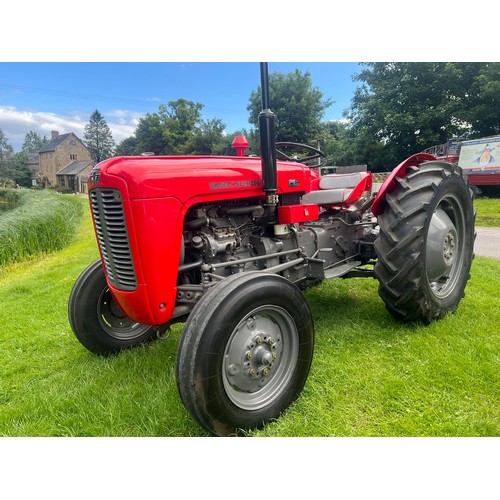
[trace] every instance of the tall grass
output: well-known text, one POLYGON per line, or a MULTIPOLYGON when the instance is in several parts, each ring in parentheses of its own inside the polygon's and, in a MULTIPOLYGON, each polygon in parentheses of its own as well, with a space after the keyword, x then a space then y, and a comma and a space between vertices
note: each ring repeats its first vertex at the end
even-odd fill
POLYGON ((60 195, 51 191, 27 191, 8 193, 0 193, 3 199, 12 201, 17 197, 17 206, 0 216, 0 267, 25 260, 33 256, 63 249, 72 240, 75 229, 83 213, 81 202, 74 197, 60 195))
POLYGON ((21 196, 21 191, 12 189, 2 188, 0 186, 0 203, 13 204, 18 204, 20 200, 21 196))

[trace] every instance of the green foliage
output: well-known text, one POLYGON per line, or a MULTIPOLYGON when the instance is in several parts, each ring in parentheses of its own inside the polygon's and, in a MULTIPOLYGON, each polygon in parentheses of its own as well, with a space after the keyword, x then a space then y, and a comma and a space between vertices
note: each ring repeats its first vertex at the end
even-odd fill
POLYGON ((90 153, 92 160, 97 163, 107 158, 113 157, 115 145, 111 132, 102 114, 96 109, 92 114, 89 122, 85 127, 83 142, 88 149, 90 153))
POLYGON ((136 130, 135 135, 137 142, 136 151, 140 153, 145 152, 152 152, 158 155, 185 154, 190 142, 193 138, 195 127, 199 124, 201 117, 202 104, 184 99, 179 99, 175 101, 169 101, 168 106, 161 104, 157 113, 147 113, 145 117, 141 119, 136 130))
POLYGON ((0 127, 0 183, 3 187, 10 186, 14 183, 15 173, 15 163, 14 150, 0 127))
POLYGON ((141 154, 138 150, 138 142, 135 136, 133 136, 125 139, 119 143, 115 151, 115 156, 131 156, 141 154))
POLYGON ((186 149, 188 143, 191 139, 195 128, 200 122, 203 105, 195 102, 184 99, 169 102, 168 106, 160 105, 160 113, 163 117, 165 125, 163 132, 167 147, 173 154, 183 154, 186 149))
MULTIPOLYGON (((276 116, 276 129, 277 141, 286 141, 299 142, 314 145, 321 130, 321 120, 326 109, 334 103, 330 99, 323 99, 323 93, 317 88, 313 88, 311 77, 309 72, 302 73, 299 69, 291 73, 285 74, 278 72, 274 72, 269 75, 269 83, 270 105, 273 112, 276 116)), ((262 108, 261 103, 261 91, 260 87, 251 93, 247 109, 250 113, 249 122, 258 128, 258 116, 262 108)))
POLYGON ((0 216, 0 267, 25 260, 33 256, 62 249, 74 238, 74 230, 82 215, 82 207, 80 202, 72 196, 67 197, 48 190, 41 191, 28 190, 18 192, 18 206, 0 216))
POLYGON ((224 135, 225 124, 219 119, 211 119, 213 120, 201 121, 199 126, 194 128, 191 135, 186 144, 185 152, 190 154, 213 155, 220 155, 226 153, 228 148, 228 139, 224 135))
POLYGON ((6 203, 11 205, 19 203, 22 193, 21 191, 13 189, 9 189, 1 188, 0 186, 0 202, 6 203))
POLYGON ((500 95, 499 65, 495 63, 378 63, 366 63, 366 68, 355 77, 363 84, 356 89, 350 110, 346 115, 351 124, 350 133, 357 159, 369 165, 383 161, 389 170, 403 159, 432 145, 445 143, 448 138, 455 136, 480 135, 500 132, 498 110, 500 95))
POLYGON ((43 146, 49 142, 45 136, 42 137, 41 135, 34 131, 30 131, 26 134, 21 150, 22 152, 27 154, 30 153, 37 153, 43 146))
POLYGON ((476 137, 482 137, 500 134, 500 62, 477 64, 479 67, 474 76, 467 92, 466 102, 461 113, 461 118, 471 124, 471 136, 476 137))

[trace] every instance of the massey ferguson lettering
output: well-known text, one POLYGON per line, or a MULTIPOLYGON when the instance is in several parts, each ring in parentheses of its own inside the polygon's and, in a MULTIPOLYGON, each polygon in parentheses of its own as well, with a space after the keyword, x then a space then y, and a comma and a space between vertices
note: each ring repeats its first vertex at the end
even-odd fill
POLYGON ((252 187, 260 187, 262 184, 261 180, 247 180, 245 181, 235 181, 213 182, 209 183, 209 190, 213 190, 232 189, 252 187))

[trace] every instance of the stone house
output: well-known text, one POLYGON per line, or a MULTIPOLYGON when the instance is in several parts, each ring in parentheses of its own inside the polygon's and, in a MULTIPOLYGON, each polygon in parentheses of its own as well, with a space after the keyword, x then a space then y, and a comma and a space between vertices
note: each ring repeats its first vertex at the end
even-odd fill
MULTIPOLYGON (((54 186, 58 185, 58 179, 62 182, 69 182, 68 176, 72 176, 74 181, 76 176, 81 173, 75 171, 78 167, 85 171, 90 170, 88 162, 92 161, 88 150, 79 138, 73 133, 61 134, 57 131, 51 131, 52 139, 38 151, 39 159, 39 172, 48 179, 49 185, 54 186)), ((79 183, 74 183, 74 186, 68 186, 75 189, 80 187, 79 183)), ((82 192, 78 189, 77 192, 82 192)))
MULTIPOLYGON (((38 175, 39 171, 39 154, 37 153, 28 153, 27 157, 26 166, 30 171, 31 176, 32 180, 35 180, 38 175)), ((36 181, 32 183, 36 185, 36 181)))
POLYGON ((57 172, 57 185, 68 187, 77 193, 83 193, 87 195, 88 191, 87 183, 92 167, 93 169, 94 163, 92 160, 83 160, 81 161, 74 161, 70 163, 57 172))

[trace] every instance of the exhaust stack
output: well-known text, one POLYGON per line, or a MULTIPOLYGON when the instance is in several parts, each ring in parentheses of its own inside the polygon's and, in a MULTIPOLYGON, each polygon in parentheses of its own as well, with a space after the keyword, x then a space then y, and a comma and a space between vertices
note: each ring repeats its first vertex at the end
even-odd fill
POLYGON ((278 196, 276 195, 277 187, 276 147, 275 140, 275 115, 269 108, 269 88, 268 67, 267 63, 260 63, 261 81, 262 110, 259 115, 259 125, 261 153, 263 188, 266 195, 266 204, 272 206, 276 206, 278 202, 278 196))

